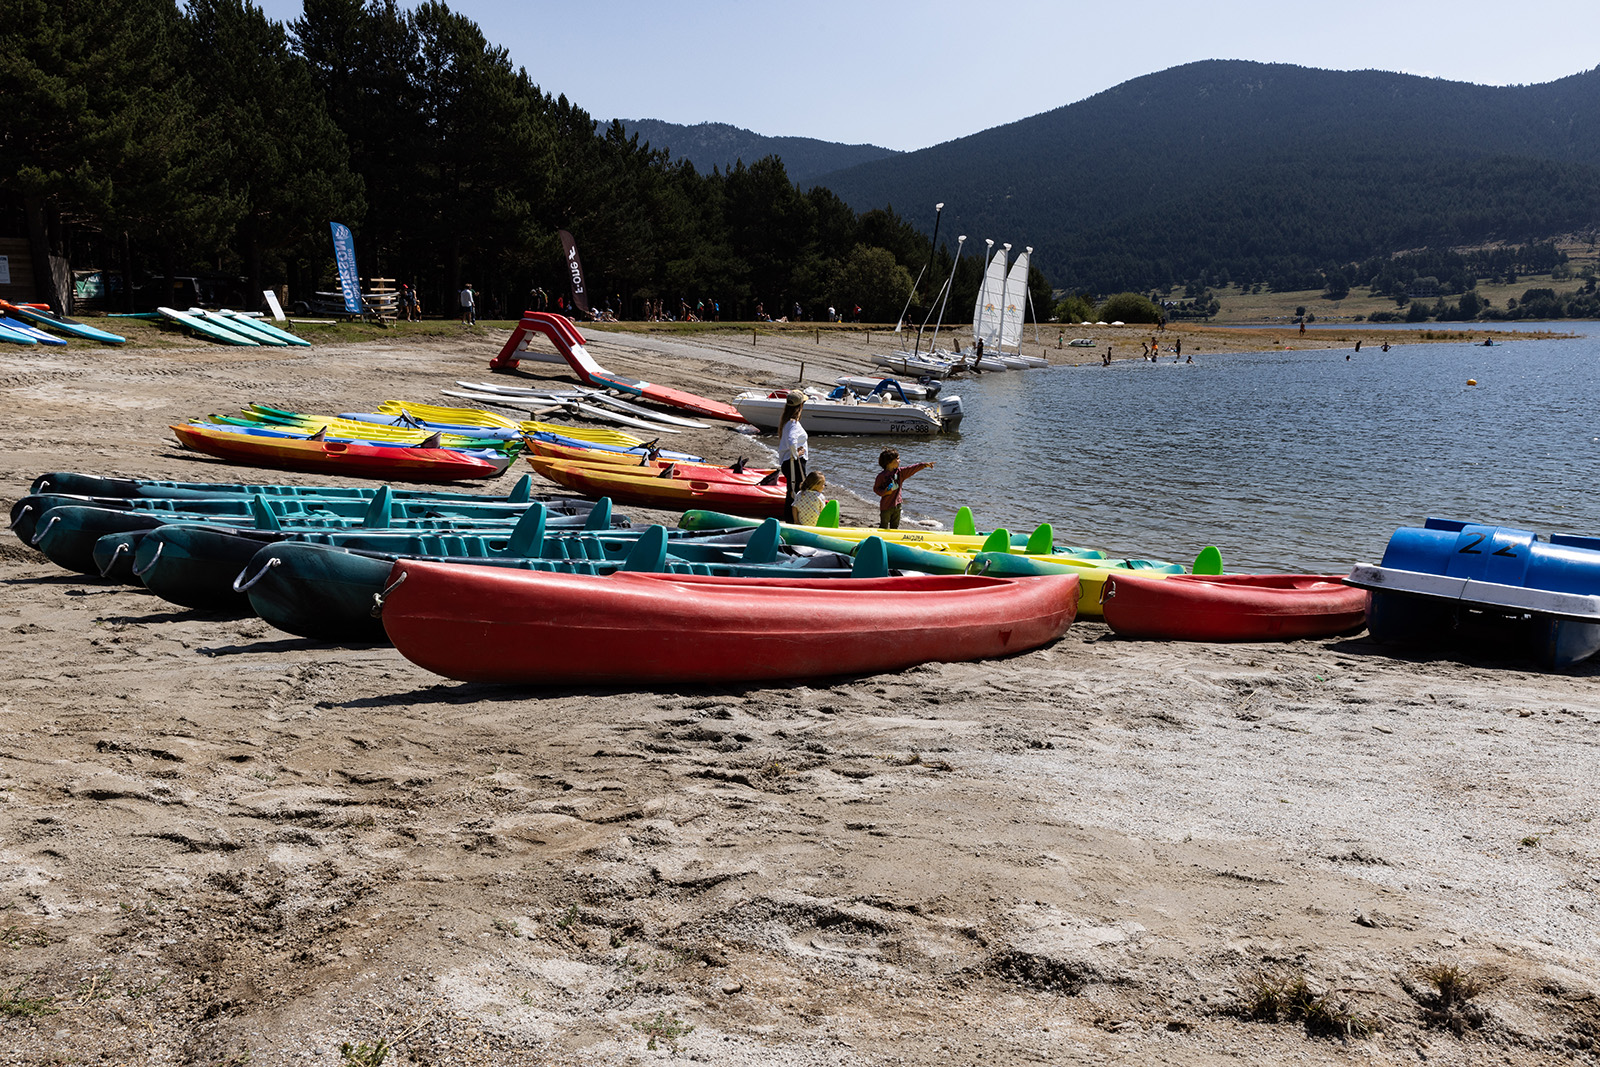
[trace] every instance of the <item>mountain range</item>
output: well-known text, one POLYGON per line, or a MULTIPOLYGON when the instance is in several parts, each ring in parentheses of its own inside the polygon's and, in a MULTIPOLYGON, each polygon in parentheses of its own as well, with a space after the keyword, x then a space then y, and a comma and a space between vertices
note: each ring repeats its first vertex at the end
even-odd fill
POLYGON ((655 148, 668 148, 674 159, 688 160, 702 174, 718 167, 725 172, 741 161, 747 166, 773 154, 780 157, 790 178, 801 185, 811 186, 820 175, 896 156, 898 151, 867 144, 849 145, 802 137, 770 137, 727 124, 706 122, 693 125, 681 125, 653 119, 621 120, 626 133, 655 148))
POLYGON ((985 237, 1035 247, 1034 261, 1058 288, 1090 292, 1154 288, 1198 280, 1296 287, 1327 270, 1406 250, 1527 242, 1600 230, 1600 68, 1539 85, 1492 87, 1379 71, 1329 71, 1284 64, 1216 60, 1192 63, 1132 80, 1084 100, 930 148, 860 161, 800 181, 829 188, 857 211, 890 206, 924 231, 931 229, 934 202, 946 202, 941 235, 968 234, 970 253, 985 237))

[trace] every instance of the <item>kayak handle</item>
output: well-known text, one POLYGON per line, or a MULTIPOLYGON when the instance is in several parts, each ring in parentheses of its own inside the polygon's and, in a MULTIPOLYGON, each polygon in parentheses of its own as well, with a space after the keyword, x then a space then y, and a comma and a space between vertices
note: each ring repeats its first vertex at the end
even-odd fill
POLYGON ((133 570, 134 575, 141 577, 152 569, 157 563, 161 556, 165 546, 165 542, 158 542, 156 552, 148 564, 142 569, 135 567, 133 570))
POLYGON ((382 610, 385 598, 403 583, 407 577, 407 572, 402 571, 399 577, 379 592, 373 595, 373 606, 370 613, 373 618, 381 617, 382 610))
POLYGON ((988 559, 985 559, 980 561, 976 560, 969 564, 965 572, 970 575, 985 575, 991 565, 992 561, 988 559))
POLYGON ((281 564, 281 559, 277 557, 271 557, 255 576, 246 581, 245 577, 248 572, 248 566, 245 567, 233 581, 232 587, 235 592, 243 593, 255 585, 273 568, 281 564))
POLYGON ((125 542, 117 545, 110 558, 100 572, 101 577, 107 577, 110 573, 119 557, 130 550, 130 546, 125 542))
POLYGON ((1115 579, 1109 577, 1103 582, 1099 598, 1099 603, 1103 605, 1107 599, 1112 598, 1116 595, 1115 588, 1115 579))
POLYGON ((60 516, 52 516, 47 524, 41 529, 36 530, 34 535, 30 540, 30 544, 37 545, 49 530, 53 526, 60 520, 60 516))

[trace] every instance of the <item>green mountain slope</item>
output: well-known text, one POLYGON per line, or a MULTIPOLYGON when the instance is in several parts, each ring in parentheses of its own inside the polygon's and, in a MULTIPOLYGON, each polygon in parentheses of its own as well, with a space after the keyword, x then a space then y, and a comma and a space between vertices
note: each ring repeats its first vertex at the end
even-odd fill
POLYGON ((653 149, 668 149, 673 158, 687 160, 701 173, 708 173, 715 167, 726 171, 741 159, 748 166, 770 155, 781 157, 791 180, 808 185, 821 174, 898 155, 897 151, 872 145, 848 145, 801 137, 769 137, 727 124, 705 123, 689 126, 650 119, 622 120, 624 128, 630 136, 636 134, 653 149))
POLYGON ((945 225, 953 231, 1036 246, 1036 261, 1057 286, 1101 291, 1154 286, 1218 275, 1240 282, 1268 282, 1393 251, 1494 241, 1527 241, 1600 226, 1600 69, 1535 86, 1487 87, 1377 71, 1339 72, 1237 61, 1206 61, 1135 79, 1081 102, 945 144, 817 177, 856 209, 889 204, 914 221, 946 201, 945 225))

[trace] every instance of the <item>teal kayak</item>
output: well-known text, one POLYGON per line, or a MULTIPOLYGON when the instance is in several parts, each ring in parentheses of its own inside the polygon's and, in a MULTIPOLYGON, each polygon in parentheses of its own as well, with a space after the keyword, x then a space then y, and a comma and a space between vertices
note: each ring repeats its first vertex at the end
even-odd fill
MULTIPOLYGON (((503 502, 525 503, 532 499, 532 476, 524 473, 508 493, 501 495, 439 490, 396 488, 388 486, 336 486, 240 483, 192 482, 115 478, 67 472, 52 472, 35 477, 30 489, 32 493, 51 492, 100 497, 204 497, 215 496, 316 497, 368 499, 385 492, 396 500, 456 500, 470 502, 503 502)), ((577 506, 586 506, 588 501, 564 497, 577 506)))
MULTIPOLYGON (((247 593, 255 614, 275 627, 304 637, 333 642, 387 643, 387 637, 372 611, 376 601, 386 591, 394 561, 429 557, 353 552, 322 545, 289 542, 263 547, 233 583, 247 593)), ((863 550, 849 566, 823 568, 759 561, 764 545, 777 543, 776 532, 753 540, 743 559, 724 563, 692 563, 672 555, 678 547, 664 527, 653 526, 646 530, 623 559, 606 561, 568 559, 496 560, 463 560, 459 562, 527 570, 582 574, 607 574, 624 571, 746 577, 884 577, 882 556, 863 550)), ((456 561, 431 557, 436 562, 456 561)))
MULTIPOLYGON (((96 542, 104 535, 154 529, 169 525, 233 526, 233 533, 258 532, 280 540, 286 535, 327 533, 337 531, 358 532, 366 536, 453 532, 504 538, 509 546, 542 544, 546 518, 542 506, 530 507, 516 524, 502 523, 495 528, 486 528, 486 520, 446 519, 395 520, 387 527, 361 527, 358 520, 335 518, 323 520, 303 519, 287 527, 269 512, 259 515, 255 526, 220 523, 216 517, 180 518, 170 515, 78 506, 58 506, 35 517, 27 541, 62 568, 88 574, 102 573, 95 561, 96 542)), ((608 500, 603 501, 585 519, 586 529, 609 530, 612 517, 608 500)), ((518 554, 535 555, 524 547, 518 554)))

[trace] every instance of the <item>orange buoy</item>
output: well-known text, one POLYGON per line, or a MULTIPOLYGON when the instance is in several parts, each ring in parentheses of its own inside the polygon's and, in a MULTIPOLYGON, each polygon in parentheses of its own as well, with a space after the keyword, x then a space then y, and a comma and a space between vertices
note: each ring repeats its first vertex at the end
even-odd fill
POLYGON ((1476 386, 1478 383, 1476 379, 1468 379, 1466 383, 1470 386, 1476 386))

